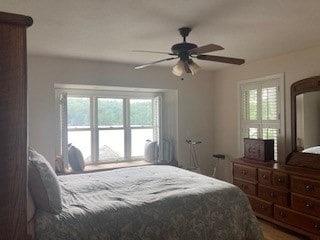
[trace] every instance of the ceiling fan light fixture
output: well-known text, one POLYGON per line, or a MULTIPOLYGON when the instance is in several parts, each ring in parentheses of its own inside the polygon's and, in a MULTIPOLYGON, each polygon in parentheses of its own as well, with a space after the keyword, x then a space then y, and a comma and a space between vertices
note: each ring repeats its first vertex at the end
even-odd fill
POLYGON ((172 73, 175 75, 180 77, 180 75, 181 77, 184 72, 185 74, 184 64, 182 60, 179 60, 176 65, 172 68, 172 73))
POLYGON ((189 68, 191 71, 192 75, 194 75, 199 71, 201 70, 201 67, 191 60, 188 62, 189 68))
POLYGON ((225 49, 222 46, 214 44, 208 44, 201 46, 197 46, 196 44, 192 43, 186 41, 186 38, 189 34, 192 28, 188 27, 179 28, 180 34, 183 38, 183 42, 175 44, 171 47, 171 52, 160 52, 140 50, 133 50, 136 52, 161 53, 170 55, 171 57, 152 62, 135 67, 135 69, 139 69, 143 68, 159 63, 176 59, 180 58, 178 62, 172 69, 172 73, 177 76, 181 76, 185 73, 190 73, 194 76, 201 68, 190 58, 195 58, 201 60, 224 63, 240 65, 246 61, 243 59, 235 58, 219 56, 210 55, 206 55, 206 53, 225 49))

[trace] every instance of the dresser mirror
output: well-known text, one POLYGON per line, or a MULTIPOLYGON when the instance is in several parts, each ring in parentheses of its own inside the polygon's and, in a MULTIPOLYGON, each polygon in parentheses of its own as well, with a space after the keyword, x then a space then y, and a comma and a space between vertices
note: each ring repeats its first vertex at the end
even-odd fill
POLYGON ((292 137, 292 152, 287 159, 287 164, 312 168, 320 169, 320 76, 315 76, 295 82, 291 87, 291 103, 292 137))

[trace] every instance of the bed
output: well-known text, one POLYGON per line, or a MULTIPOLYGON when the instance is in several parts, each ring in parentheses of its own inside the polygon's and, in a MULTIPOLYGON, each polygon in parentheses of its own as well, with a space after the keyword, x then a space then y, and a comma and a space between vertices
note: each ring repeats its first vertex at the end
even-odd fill
POLYGON ((228 239, 258 240, 263 238, 259 225, 245 194, 233 185, 196 173, 176 167, 161 165, 150 165, 146 166, 134 167, 98 172, 60 176, 57 177, 61 194, 61 213, 52 213, 38 208, 34 216, 36 239, 42 240, 53 240, 66 239, 70 240, 93 239, 126 239, 135 240, 148 239, 152 240, 163 239, 181 239, 185 240, 192 239, 228 239))

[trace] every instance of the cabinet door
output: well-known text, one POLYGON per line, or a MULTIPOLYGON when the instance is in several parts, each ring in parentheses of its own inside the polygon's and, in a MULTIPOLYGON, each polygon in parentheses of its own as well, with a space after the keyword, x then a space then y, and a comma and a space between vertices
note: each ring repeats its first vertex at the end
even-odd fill
POLYGON ((273 215, 273 204, 267 201, 265 201, 261 199, 255 197, 249 196, 248 197, 249 201, 252 208, 256 213, 259 213, 269 217, 272 217, 273 215))
POLYGON ((302 212, 307 214, 315 216, 320 217, 320 200, 315 198, 309 197, 303 195, 292 193, 291 196, 291 208, 302 212))
POLYGON ((234 178, 233 184, 234 182, 234 185, 238 186, 241 190, 247 194, 255 196, 257 193, 257 184, 249 182, 239 180, 235 179, 234 178))
POLYGON ((235 178, 246 180, 254 182, 256 182, 257 178, 257 169, 254 167, 238 164, 234 164, 233 173, 235 178))
POLYGON ((297 193, 313 197, 320 198, 320 181, 295 176, 291 176, 291 182, 290 187, 291 185, 291 191, 297 193))
POLYGON ((285 208, 279 206, 275 206, 274 209, 274 218, 277 220, 304 230, 310 232, 317 234, 317 235, 320 234, 320 219, 318 218, 313 217, 285 208))
POLYGON ((280 188, 288 189, 289 185, 289 179, 288 174, 275 171, 273 171, 272 180, 272 185, 280 188))
POLYGON ((259 197, 269 202, 283 206, 288 206, 289 193, 287 191, 283 191, 276 189, 260 185, 259 184, 258 191, 258 197, 259 197))
POLYGON ((271 170, 263 169, 258 169, 258 181, 260 184, 267 185, 271 185, 272 181, 272 174, 271 170))

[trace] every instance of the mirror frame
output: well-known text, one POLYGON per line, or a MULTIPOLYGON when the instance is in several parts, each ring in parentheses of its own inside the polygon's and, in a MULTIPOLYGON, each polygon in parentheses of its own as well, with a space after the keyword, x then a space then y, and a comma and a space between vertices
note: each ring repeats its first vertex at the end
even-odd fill
POLYGON ((311 92, 320 91, 320 74, 319 76, 315 76, 304 79, 303 79, 292 84, 291 89, 291 124, 292 132, 291 130, 292 138, 292 152, 297 152, 297 129, 296 108, 296 96, 303 93, 311 92))

